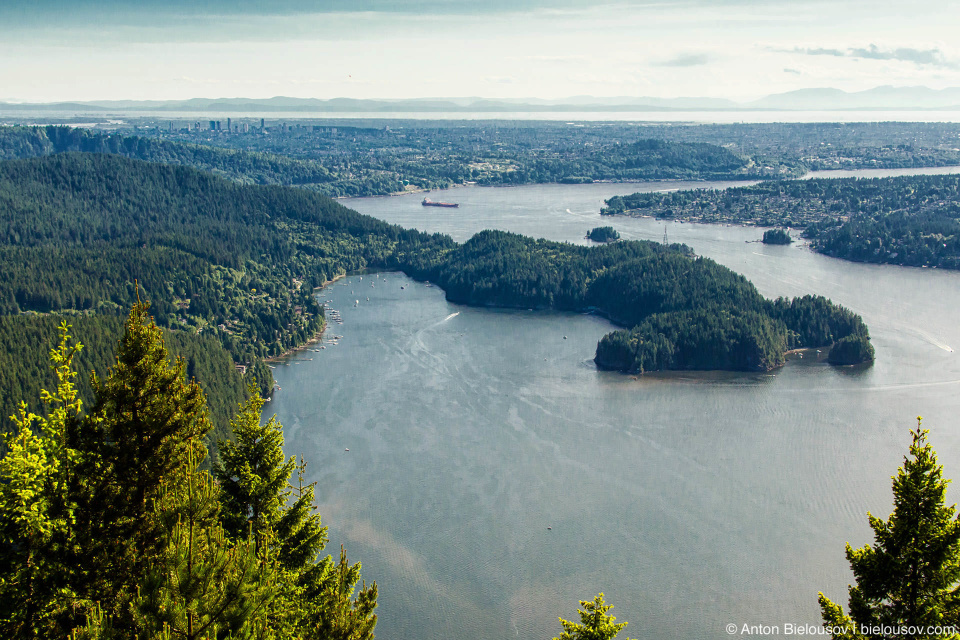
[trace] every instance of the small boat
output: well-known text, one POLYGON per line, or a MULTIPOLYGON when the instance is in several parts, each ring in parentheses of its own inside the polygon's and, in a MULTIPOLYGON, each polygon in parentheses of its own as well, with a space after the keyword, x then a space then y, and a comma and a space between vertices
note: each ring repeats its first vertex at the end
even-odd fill
POLYGON ((436 202, 432 201, 427 198, 424 198, 421 204, 426 207, 428 206, 454 208, 459 208, 459 203, 436 202))

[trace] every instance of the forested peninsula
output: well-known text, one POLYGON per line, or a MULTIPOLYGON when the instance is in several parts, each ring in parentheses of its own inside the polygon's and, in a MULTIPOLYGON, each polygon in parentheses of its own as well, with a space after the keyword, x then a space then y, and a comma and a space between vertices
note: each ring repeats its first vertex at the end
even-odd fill
POLYGON ((647 241, 624 241, 593 247, 583 247, 497 231, 483 231, 459 247, 425 254, 432 262, 403 263, 408 274, 438 282, 450 301, 472 305, 596 312, 627 328, 607 334, 599 342, 594 361, 602 368, 639 373, 658 370, 726 370, 766 371, 784 364, 787 350, 832 346, 828 360, 836 365, 872 361, 874 354, 867 327, 859 316, 819 296, 766 300, 747 279, 709 259, 694 256, 686 245, 665 245, 647 241))
POLYGON ((626 328, 604 337, 595 356, 600 366, 628 371, 671 369, 766 370, 783 364, 786 349, 857 342, 844 361, 873 359, 867 329, 859 317, 821 298, 767 301, 746 279, 707 259, 694 257, 685 246, 632 241, 587 248, 493 231, 482 232, 461 246, 444 235, 408 230, 356 213, 318 194, 295 188, 246 186, 189 168, 150 163, 108 154, 67 153, 0 163, 0 327, 7 363, 0 381, 5 416, 22 399, 33 399, 52 382, 44 364, 59 318, 65 315, 88 348, 79 363, 101 374, 112 360, 109 347, 118 337, 120 316, 141 297, 151 300, 157 324, 166 329, 172 352, 185 356, 188 372, 204 384, 214 408, 215 436, 227 435, 229 411, 243 395, 244 379, 230 364, 246 365, 246 376, 271 385, 264 359, 303 344, 324 328, 324 312, 313 297, 313 289, 340 274, 366 268, 393 269, 440 284, 450 300, 467 304, 598 312, 626 328))
POLYGON ((851 261, 953 269, 960 269, 960 175, 917 175, 886 178, 860 179, 855 178, 772 181, 749 186, 715 190, 704 189, 663 193, 638 193, 610 198, 601 213, 607 215, 643 215, 669 219, 711 223, 725 222, 802 228, 814 251, 851 261))

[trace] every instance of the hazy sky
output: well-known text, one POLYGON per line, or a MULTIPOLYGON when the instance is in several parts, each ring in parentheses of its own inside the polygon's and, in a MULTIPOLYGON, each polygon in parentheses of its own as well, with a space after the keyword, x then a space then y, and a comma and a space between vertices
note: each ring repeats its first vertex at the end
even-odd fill
POLYGON ((832 87, 853 91, 884 85, 960 86, 960 8, 955 0, 829 0, 723 0, 590 2, 583 0, 177 0, 0 0, 0 100, 176 99, 194 97, 310 97, 399 98, 443 96, 523 97, 610 96, 705 96, 745 99, 801 88, 832 87))

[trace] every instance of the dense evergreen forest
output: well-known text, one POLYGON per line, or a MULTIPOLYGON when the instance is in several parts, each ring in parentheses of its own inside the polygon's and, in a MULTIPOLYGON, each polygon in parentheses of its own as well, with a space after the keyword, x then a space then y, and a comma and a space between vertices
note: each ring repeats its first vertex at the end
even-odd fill
MULTIPOLYGON (((25 314, 0 316, 0 416, 7 417, 15 414, 20 401, 32 400, 40 397, 40 389, 54 389, 56 380, 49 363, 49 349, 57 343, 59 322, 66 320, 71 326, 71 334, 84 346, 74 361, 81 373, 77 382, 78 397, 87 405, 93 402, 93 394, 89 374, 94 372, 101 380, 106 376, 108 368, 114 361, 114 351, 122 332, 123 316, 111 314, 90 315, 78 314, 69 316, 25 314)), ((231 438, 229 424, 239 404, 245 401, 247 384, 253 382, 255 375, 252 367, 244 377, 235 367, 230 355, 214 336, 166 329, 162 335, 170 355, 184 359, 186 374, 199 382, 207 397, 212 425, 210 443, 231 438)))
POLYGON ((4 411, 23 399, 33 398, 48 378, 41 365, 58 316, 68 315, 89 346, 79 365, 102 375, 111 361, 108 346, 117 336, 119 315, 141 297, 155 300, 152 315, 168 330, 171 350, 186 359, 188 369, 209 391, 218 436, 225 432, 227 416, 242 394, 240 374, 232 371, 228 360, 247 366, 246 379, 255 377, 266 393, 273 384, 263 360, 301 345, 324 327, 324 314, 311 292, 335 275, 367 267, 400 269, 414 277, 437 281, 451 300, 469 304, 599 311, 625 327, 647 327, 631 335, 644 342, 668 340, 656 359, 611 357, 611 345, 633 344, 607 337, 598 350, 598 364, 636 371, 670 368, 766 369, 783 363, 783 351, 794 346, 826 346, 847 336, 859 336, 861 361, 873 358, 863 322, 839 322, 851 314, 822 300, 799 315, 774 311, 743 278, 708 260, 694 259, 687 248, 646 242, 623 242, 588 248, 488 231, 459 246, 446 236, 409 231, 354 212, 320 195, 296 188, 246 186, 188 168, 149 163, 107 154, 69 153, 0 162, 0 317, 5 356, 25 364, 0 377, 4 411), (689 346, 715 336, 732 353, 713 356, 689 346))
POLYGON ((251 388, 251 398, 232 411, 231 438, 221 442, 219 457, 204 470, 205 442, 212 433, 204 391, 188 379, 184 360, 172 364, 163 331, 149 319, 147 304, 136 304, 122 328, 109 372, 94 383, 90 403, 82 402, 76 388, 78 345, 64 324, 48 360, 56 374, 44 397, 45 415, 36 415, 39 402, 18 412, 4 442, 7 449, 0 461, 0 635, 15 640, 117 640, 135 638, 170 640, 329 638, 372 640, 376 622, 377 586, 360 582, 360 563, 350 565, 341 546, 339 561, 322 555, 328 535, 315 511, 313 484, 303 484, 304 464, 284 455, 282 428, 275 420, 261 421, 262 399, 251 388))
POLYGON ((676 369, 768 370, 783 364, 787 349, 822 347, 843 343, 860 347, 830 355, 831 361, 840 364, 873 361, 868 329, 859 316, 820 297, 767 300, 743 277, 709 259, 694 257, 688 247, 641 241, 623 241, 592 248, 526 237, 502 231, 483 231, 458 247, 428 254, 432 261, 404 267, 411 274, 437 282, 451 301, 474 305, 598 312, 628 328, 610 333, 599 342, 595 360, 600 367, 630 372, 676 369))
MULTIPOLYGON (((103 372, 111 361, 108 345, 117 339, 118 317, 142 296, 157 301, 151 311, 159 324, 169 330, 171 351, 187 359, 188 372, 197 376, 209 393, 218 437, 224 433, 229 415, 242 395, 243 382, 230 361, 245 366, 247 379, 256 378, 263 394, 274 384, 263 359, 297 347, 324 329, 324 313, 312 294, 313 288, 337 275, 372 264, 385 266, 399 244, 416 248, 421 242, 453 243, 404 230, 358 214, 322 196, 298 189, 246 187, 188 168, 147 163, 111 155, 67 153, 27 160, 0 161, 0 325, 4 357, 10 366, 0 378, 0 404, 8 417, 19 400, 34 398, 49 376, 43 365, 57 323, 48 314, 67 314, 89 348, 78 362, 85 372, 103 372)), ((89 398, 89 386, 81 385, 81 396, 89 398)))
POLYGON ((39 127, 0 127, 0 159, 20 159, 70 151, 117 154, 136 159, 189 166, 218 174, 245 184, 300 186, 332 197, 382 195, 413 189, 445 188, 456 184, 509 185, 550 182, 578 183, 599 180, 689 179, 743 179, 782 175, 720 146, 695 142, 677 142, 639 138, 635 132, 624 140, 605 136, 599 144, 545 134, 541 143, 522 136, 515 141, 511 128, 460 132, 448 129, 431 129, 397 132, 387 129, 319 127, 319 131, 292 128, 266 136, 168 136, 164 139, 134 135, 100 133, 60 126, 39 127))
POLYGON ((803 237, 810 239, 814 251, 854 261, 960 269, 960 175, 919 175, 886 178, 860 179, 820 179, 766 182, 751 186, 716 190, 679 191, 670 193, 638 193, 610 198, 601 213, 643 215, 702 222, 731 222, 772 226, 777 225, 804 227, 803 237))

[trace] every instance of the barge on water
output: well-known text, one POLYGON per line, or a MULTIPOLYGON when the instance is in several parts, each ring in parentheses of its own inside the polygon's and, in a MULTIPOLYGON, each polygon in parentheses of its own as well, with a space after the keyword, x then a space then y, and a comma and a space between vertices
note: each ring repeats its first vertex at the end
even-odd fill
POLYGON ((436 202, 432 201, 425 197, 422 202, 422 206, 444 207, 451 208, 459 208, 459 203, 436 202))

